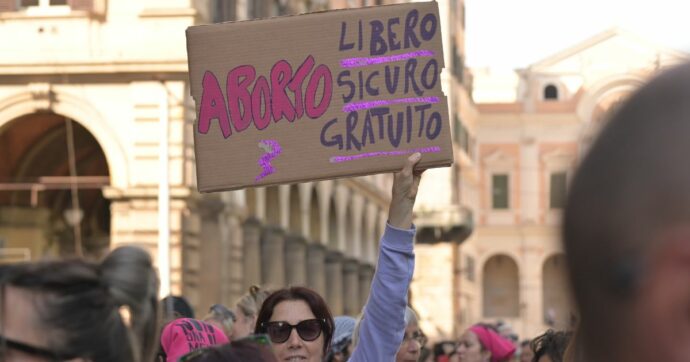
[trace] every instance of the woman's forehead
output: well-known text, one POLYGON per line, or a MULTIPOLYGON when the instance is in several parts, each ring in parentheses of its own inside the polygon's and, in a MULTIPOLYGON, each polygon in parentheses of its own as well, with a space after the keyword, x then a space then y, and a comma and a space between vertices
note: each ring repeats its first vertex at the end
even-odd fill
POLYGON ((293 325, 303 320, 312 319, 317 318, 307 303, 302 300, 286 300, 278 303, 274 308, 270 321, 286 321, 293 325))

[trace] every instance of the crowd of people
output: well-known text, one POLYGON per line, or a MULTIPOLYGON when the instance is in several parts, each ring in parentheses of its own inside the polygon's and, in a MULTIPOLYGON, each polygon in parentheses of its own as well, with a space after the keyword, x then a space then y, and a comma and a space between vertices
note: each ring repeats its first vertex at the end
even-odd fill
POLYGON ((394 176, 388 222, 380 243, 379 257, 368 301, 359 316, 333 316, 322 296, 308 288, 296 286, 271 291, 255 286, 232 307, 215 304, 199 319, 182 296, 157 300, 158 280, 149 253, 135 247, 117 247, 100 263, 77 260, 37 262, 0 266, 0 353, 3 361, 168 361, 308 361, 370 361, 509 362, 690 361, 690 214, 690 169, 682 161, 690 152, 690 63, 662 73, 632 96, 613 116, 580 164, 570 186, 562 230, 570 277, 578 310, 578 324, 574 331, 552 331, 522 342, 503 325, 476 324, 464 331, 457 341, 441 342, 429 347, 414 310, 408 306, 408 291, 414 269, 414 240, 413 208, 422 171, 415 168, 422 155, 410 155, 401 171, 394 176))

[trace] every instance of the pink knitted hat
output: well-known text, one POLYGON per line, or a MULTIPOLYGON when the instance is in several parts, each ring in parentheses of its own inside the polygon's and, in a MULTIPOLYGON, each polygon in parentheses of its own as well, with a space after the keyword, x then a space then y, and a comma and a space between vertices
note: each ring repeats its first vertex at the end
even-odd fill
POLYGON ((182 318, 173 321, 166 325, 161 334, 161 345, 167 356, 166 362, 177 362, 180 357, 192 351, 203 348, 215 345, 229 343, 228 339, 222 331, 213 325, 192 318, 182 318))

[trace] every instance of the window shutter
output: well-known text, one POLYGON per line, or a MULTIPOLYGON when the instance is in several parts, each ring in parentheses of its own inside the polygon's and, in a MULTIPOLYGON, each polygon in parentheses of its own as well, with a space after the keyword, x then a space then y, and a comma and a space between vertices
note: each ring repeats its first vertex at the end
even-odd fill
POLYGON ((94 3, 93 5, 94 0, 69 0, 69 5, 72 10, 83 11, 89 11, 89 12, 94 10, 94 3))
POLYGON ((0 12, 9 12, 16 11, 17 9, 17 0, 0 0, 0 12))

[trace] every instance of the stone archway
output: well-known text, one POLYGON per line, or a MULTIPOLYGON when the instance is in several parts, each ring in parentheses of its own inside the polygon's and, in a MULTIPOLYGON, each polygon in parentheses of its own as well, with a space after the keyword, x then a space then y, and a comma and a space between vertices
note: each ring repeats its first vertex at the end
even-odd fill
POLYGON ((519 276, 518 267, 514 259, 506 255, 501 254, 493 256, 486 261, 483 268, 483 279, 482 283, 483 297, 483 316, 486 318, 514 318, 519 317, 520 310, 519 291, 519 276))
POLYGON ((6 253, 16 249, 28 251, 27 255, 32 259, 48 256, 65 256, 75 254, 75 236, 73 225, 79 225, 85 256, 99 258, 110 246, 110 201, 103 196, 103 188, 110 185, 110 170, 104 150, 94 135, 78 122, 72 121, 72 133, 74 137, 77 193, 81 218, 70 212, 72 204, 67 146, 67 118, 63 115, 51 112, 37 112, 24 115, 3 123, 0 129, 0 154, 4 160, 0 166, 0 237, 3 241, 6 253))
POLYGON ((565 256, 562 254, 555 254, 546 259, 542 267, 543 289, 543 308, 544 322, 552 328, 561 329, 567 329, 572 327, 571 322, 573 308, 571 306, 571 299, 570 295, 565 256))

